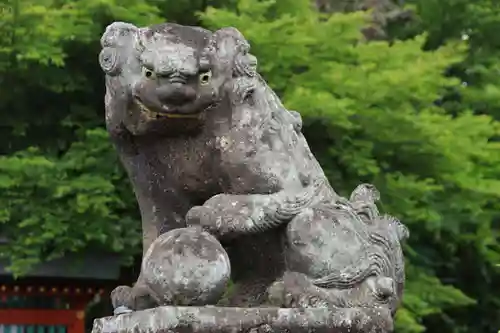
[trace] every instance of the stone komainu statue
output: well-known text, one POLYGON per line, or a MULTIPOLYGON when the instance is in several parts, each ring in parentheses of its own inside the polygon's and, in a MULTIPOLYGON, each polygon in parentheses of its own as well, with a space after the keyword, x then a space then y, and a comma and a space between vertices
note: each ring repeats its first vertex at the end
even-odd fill
POLYGON ((330 185, 301 132, 302 121, 299 113, 287 110, 256 71, 257 60, 249 51, 249 44, 235 28, 224 28, 214 32, 199 28, 166 23, 143 28, 117 21, 108 26, 101 40, 100 64, 106 75, 106 120, 107 128, 131 180, 141 212, 144 250, 142 271, 134 287, 117 287, 112 294, 113 305, 118 309, 138 310, 161 305, 224 305, 244 307, 261 306, 339 308, 378 307, 393 315, 402 296, 404 280, 404 262, 400 244, 408 235, 407 228, 394 218, 380 214, 377 209, 378 191, 370 185, 359 185, 348 199, 339 196, 330 185), (230 293, 221 298, 230 277, 235 284, 230 293))

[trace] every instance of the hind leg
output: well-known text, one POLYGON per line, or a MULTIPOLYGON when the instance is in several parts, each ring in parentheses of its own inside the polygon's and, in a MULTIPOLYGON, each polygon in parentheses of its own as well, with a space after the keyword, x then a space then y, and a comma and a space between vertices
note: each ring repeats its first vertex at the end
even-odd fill
POLYGON ((318 206, 306 209, 292 220, 288 225, 286 230, 287 244, 285 253, 287 270, 282 279, 271 286, 268 294, 271 301, 274 305, 287 307, 361 307, 379 306, 388 303, 395 295, 395 285, 392 278, 380 276, 372 276, 370 272, 373 262, 370 255, 370 251, 375 250, 366 237, 367 233, 357 229, 368 227, 354 215, 340 206, 318 206))
POLYGON ((395 295, 394 282, 391 278, 385 277, 378 277, 372 276, 352 287, 343 289, 318 287, 314 284, 314 280, 301 273, 287 271, 282 278, 271 285, 268 290, 268 298, 270 303, 275 306, 289 308, 306 308, 313 307, 336 308, 369 307, 386 307, 388 311, 391 309, 390 303, 395 295))
POLYGON ((356 229, 356 221, 333 206, 320 204, 305 209, 288 224, 286 230, 286 263, 288 271, 300 272, 314 279, 321 278, 342 267, 352 267, 359 261, 361 256, 367 254, 363 250, 369 245, 367 240, 360 237, 356 229))

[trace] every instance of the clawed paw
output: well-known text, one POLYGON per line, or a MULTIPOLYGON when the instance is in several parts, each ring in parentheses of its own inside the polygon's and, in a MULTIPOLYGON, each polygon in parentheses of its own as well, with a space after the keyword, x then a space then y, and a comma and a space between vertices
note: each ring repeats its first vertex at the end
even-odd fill
POLYGON ((221 238, 223 237, 227 239, 247 230, 247 219, 244 215, 227 211, 217 211, 205 206, 195 206, 189 210, 186 216, 186 223, 188 227, 199 227, 216 237, 221 238))
POLYGON ((212 218, 213 212, 210 208, 203 206, 195 206, 190 209, 186 215, 186 223, 188 227, 197 227, 202 229, 214 235, 218 235, 218 229, 214 219, 212 218))
POLYGON ((318 308, 323 307, 330 307, 328 303, 326 295, 322 296, 320 292, 318 292, 319 289, 313 286, 304 274, 293 272, 285 272, 283 279, 275 282, 268 288, 268 299, 274 306, 297 308, 295 307, 303 308, 314 307, 318 308))
POLYGON ((118 286, 112 291, 110 296, 113 307, 115 310, 115 314, 128 312, 132 311, 131 306, 132 288, 128 286, 118 286))

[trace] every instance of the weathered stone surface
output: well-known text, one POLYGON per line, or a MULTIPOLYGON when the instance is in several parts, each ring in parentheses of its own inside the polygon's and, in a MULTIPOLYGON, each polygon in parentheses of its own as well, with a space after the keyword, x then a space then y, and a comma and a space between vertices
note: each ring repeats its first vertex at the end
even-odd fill
POLYGON ((198 228, 179 228, 160 235, 152 244, 143 259, 142 268, 144 281, 150 290, 151 295, 159 305, 167 305, 171 304, 182 305, 200 305, 216 303, 223 294, 230 278, 230 264, 228 255, 216 238, 198 228))
MULTIPOLYGON (((121 311, 146 309, 162 303, 185 304, 215 304, 216 297, 198 297, 202 288, 196 287, 176 298, 171 295, 180 285, 166 264, 150 265, 151 261, 160 263, 178 247, 173 242, 154 242, 159 235, 187 226, 204 229, 220 241, 230 258, 232 279, 236 285, 228 305, 259 309, 167 308, 158 311, 174 322, 179 311, 207 323, 209 331, 221 331, 219 327, 239 327, 242 314, 246 313, 272 326, 285 329, 287 319, 290 328, 299 330, 300 322, 312 329, 318 325, 330 324, 342 331, 344 322, 361 316, 367 333, 374 327, 386 327, 391 322, 402 296, 404 284, 404 262, 400 244, 409 236, 406 227, 396 219, 379 213, 376 204, 380 194, 369 183, 358 186, 349 198, 342 197, 333 190, 301 131, 302 121, 299 113, 287 110, 276 95, 256 71, 257 59, 249 53, 250 45, 237 29, 225 28, 213 32, 199 28, 167 23, 143 28, 120 22, 109 25, 102 38, 101 66, 106 74, 106 122, 108 130, 132 182, 141 211, 144 236, 144 265, 138 281, 132 288, 120 286, 112 294, 113 306, 121 311), (324 308, 312 310, 278 310, 262 309, 266 304, 286 308, 324 308), (332 313, 333 321, 321 316, 333 308, 349 308, 332 313), (152 243, 154 256, 147 256, 152 243), (223 311, 217 315, 209 315, 210 311, 223 311)), ((196 253, 186 254, 184 260, 189 270, 198 268, 199 259, 196 253)), ((185 274, 185 284, 192 287, 200 284, 199 273, 185 274)), ((144 314, 128 314, 113 321, 122 322, 144 314)), ((219 277, 224 281, 226 270, 223 264, 217 264, 219 277)), ((145 312, 168 326, 164 318, 154 312, 145 312)), ((188 236, 183 242, 189 247, 194 244, 188 236)), ((133 328, 135 321, 127 321, 133 328)))
POLYGON ((259 333, 313 333, 382 333, 393 332, 392 320, 382 320, 378 318, 389 318, 383 309, 344 308, 338 309, 317 309, 251 308, 197 307, 172 307, 166 306, 117 316, 104 318, 95 320, 92 333, 154 333, 158 332, 199 333, 211 332, 224 333, 252 332, 259 333))

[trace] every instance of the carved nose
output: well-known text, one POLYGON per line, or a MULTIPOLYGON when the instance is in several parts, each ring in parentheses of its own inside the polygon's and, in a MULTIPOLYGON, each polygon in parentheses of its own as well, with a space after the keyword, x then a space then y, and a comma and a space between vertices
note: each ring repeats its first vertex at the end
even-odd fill
POLYGON ((181 83, 171 83, 157 88, 156 91, 159 99, 163 104, 170 105, 181 105, 192 101, 196 98, 196 94, 195 90, 191 87, 181 83))

